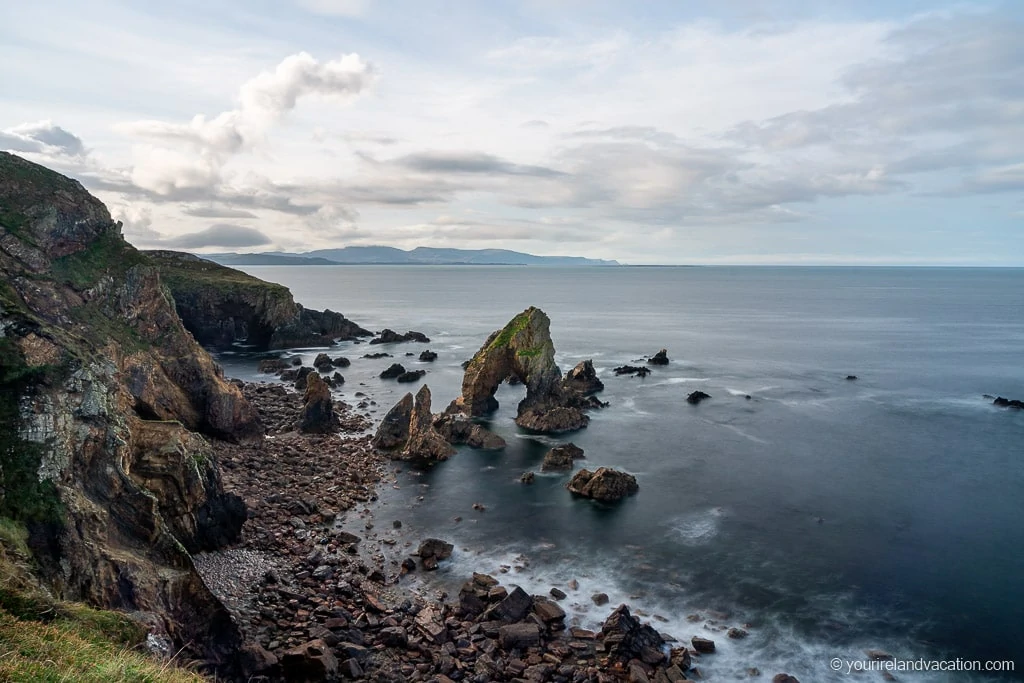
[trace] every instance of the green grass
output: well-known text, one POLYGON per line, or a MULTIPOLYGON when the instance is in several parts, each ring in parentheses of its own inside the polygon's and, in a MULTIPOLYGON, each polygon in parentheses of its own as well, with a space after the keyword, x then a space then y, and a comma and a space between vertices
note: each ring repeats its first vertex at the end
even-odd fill
POLYGON ((542 354, 543 349, 538 347, 539 348, 525 349, 519 350, 516 355, 519 357, 530 358, 538 356, 542 354))
POLYGON ((492 342, 489 347, 491 349, 497 349, 506 347, 517 334, 525 329, 529 325, 531 309, 519 314, 505 326, 496 338, 492 342))
POLYGON ((145 629, 126 615, 112 611, 98 610, 79 603, 50 600, 36 585, 30 574, 31 557, 26 543, 28 535, 23 525, 9 518, 0 518, 0 680, 15 683, 136 683, 201 683, 206 680, 195 674, 149 656, 140 647, 146 637, 145 629))
POLYGON ((115 230, 110 230, 96 239, 85 249, 54 260, 51 269, 52 275, 57 281, 68 284, 80 291, 96 284, 103 275, 108 274, 121 277, 133 266, 147 262, 145 256, 126 243, 115 230))

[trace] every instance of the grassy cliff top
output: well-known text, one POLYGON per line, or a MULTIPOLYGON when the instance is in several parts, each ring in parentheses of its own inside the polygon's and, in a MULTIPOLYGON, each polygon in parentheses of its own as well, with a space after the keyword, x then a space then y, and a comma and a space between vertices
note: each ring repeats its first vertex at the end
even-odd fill
POLYGON ((154 250, 141 252, 160 270, 161 279, 175 292, 197 292, 201 290, 218 291, 237 293, 247 290, 254 294, 265 294, 275 297, 291 299, 291 294, 286 286, 268 282, 234 269, 201 258, 192 254, 165 250, 154 250))

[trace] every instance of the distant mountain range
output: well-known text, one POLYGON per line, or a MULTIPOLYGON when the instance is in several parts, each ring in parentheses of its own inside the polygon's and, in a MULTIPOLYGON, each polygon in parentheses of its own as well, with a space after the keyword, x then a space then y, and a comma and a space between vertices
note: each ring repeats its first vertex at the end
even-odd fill
POLYGON ((388 265, 521 265, 544 266, 616 266, 621 264, 615 261, 579 257, 541 256, 501 249, 466 250, 460 249, 419 247, 409 251, 383 246, 352 246, 338 249, 325 249, 302 253, 269 252, 253 254, 226 253, 206 254, 202 257, 226 266, 263 265, 353 265, 365 264, 388 265))

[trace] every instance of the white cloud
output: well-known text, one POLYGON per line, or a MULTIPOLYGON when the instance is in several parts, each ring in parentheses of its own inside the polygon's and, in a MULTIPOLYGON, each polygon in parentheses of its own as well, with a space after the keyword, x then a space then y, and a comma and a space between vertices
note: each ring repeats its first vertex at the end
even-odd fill
POLYGON ((83 142, 80 138, 49 120, 43 120, 38 122, 22 124, 0 131, 0 149, 15 152, 70 156, 84 156, 86 152, 83 142))
POLYGON ((357 17, 366 13, 370 5, 370 0, 297 0, 298 5, 311 12, 319 15, 357 17))

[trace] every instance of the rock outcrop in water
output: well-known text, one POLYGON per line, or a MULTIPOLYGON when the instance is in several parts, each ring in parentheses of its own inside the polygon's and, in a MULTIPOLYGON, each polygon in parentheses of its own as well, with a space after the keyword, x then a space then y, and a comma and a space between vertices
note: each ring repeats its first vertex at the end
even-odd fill
POLYGON ((433 462, 447 460, 456 451, 434 426, 434 417, 431 412, 431 394, 428 385, 422 385, 414 400, 412 394, 406 394, 387 414, 378 429, 373 439, 373 445, 382 450, 388 451, 393 459, 433 462))
POLYGON ((376 344, 393 343, 414 342, 429 343, 431 340, 425 335, 419 332, 413 331, 409 331, 404 334, 400 334, 390 329, 385 328, 378 337, 368 342, 372 345, 376 344))
POLYGON ((998 397, 993 400, 993 405, 1001 407, 1016 409, 1024 409, 1024 401, 1013 399, 1008 399, 1004 397, 998 397))
POLYGON ((326 434, 336 431, 339 426, 339 420, 334 411, 333 402, 329 386, 316 372, 308 374, 307 378, 302 407, 297 427, 300 432, 310 434, 326 434))
POLYGON ((219 349, 229 349, 237 343, 259 350, 311 346, 329 346, 336 340, 351 340, 373 334, 336 312, 308 310, 296 303, 287 287, 265 281, 187 253, 160 250, 145 252, 149 261, 159 269, 162 281, 171 291, 177 311, 185 326, 202 345, 219 349))
POLYGON ((586 426, 590 420, 580 407, 580 396, 566 389, 562 381, 561 372, 554 361, 554 347, 549 333, 550 320, 544 312, 534 307, 530 307, 510 321, 504 328, 493 333, 470 361, 465 372, 462 387, 462 394, 448 410, 472 416, 481 416, 494 411, 499 406, 494 394, 501 383, 511 377, 519 378, 528 390, 526 396, 518 405, 516 422, 519 426, 541 432, 555 433, 576 430, 586 426))
POLYGON ((655 355, 648 359, 647 363, 653 365, 667 365, 669 362, 666 349, 660 349, 655 355))
POLYGON ((0 152, 0 515, 25 523, 40 579, 56 597, 147 615, 165 637, 197 658, 223 663, 239 643, 238 631, 194 569, 190 553, 212 549, 237 538, 246 511, 242 500, 225 492, 206 436, 243 442, 263 435, 254 410, 184 327, 152 261, 125 242, 106 208, 77 182, 15 156, 0 152))
POLYGON ((586 360, 581 362, 566 374, 563 384, 566 389, 582 395, 586 395, 602 391, 604 388, 604 384, 597 376, 592 360, 586 360))
POLYGON ((604 502, 614 502, 636 493, 639 489, 635 476, 605 467, 601 467, 594 471, 583 469, 579 470, 566 485, 567 489, 574 494, 604 502))
POLYGON ((567 443, 555 447, 546 453, 542 462, 541 471, 545 472, 554 471, 571 471, 575 460, 580 459, 584 457, 584 450, 572 443, 567 443))

